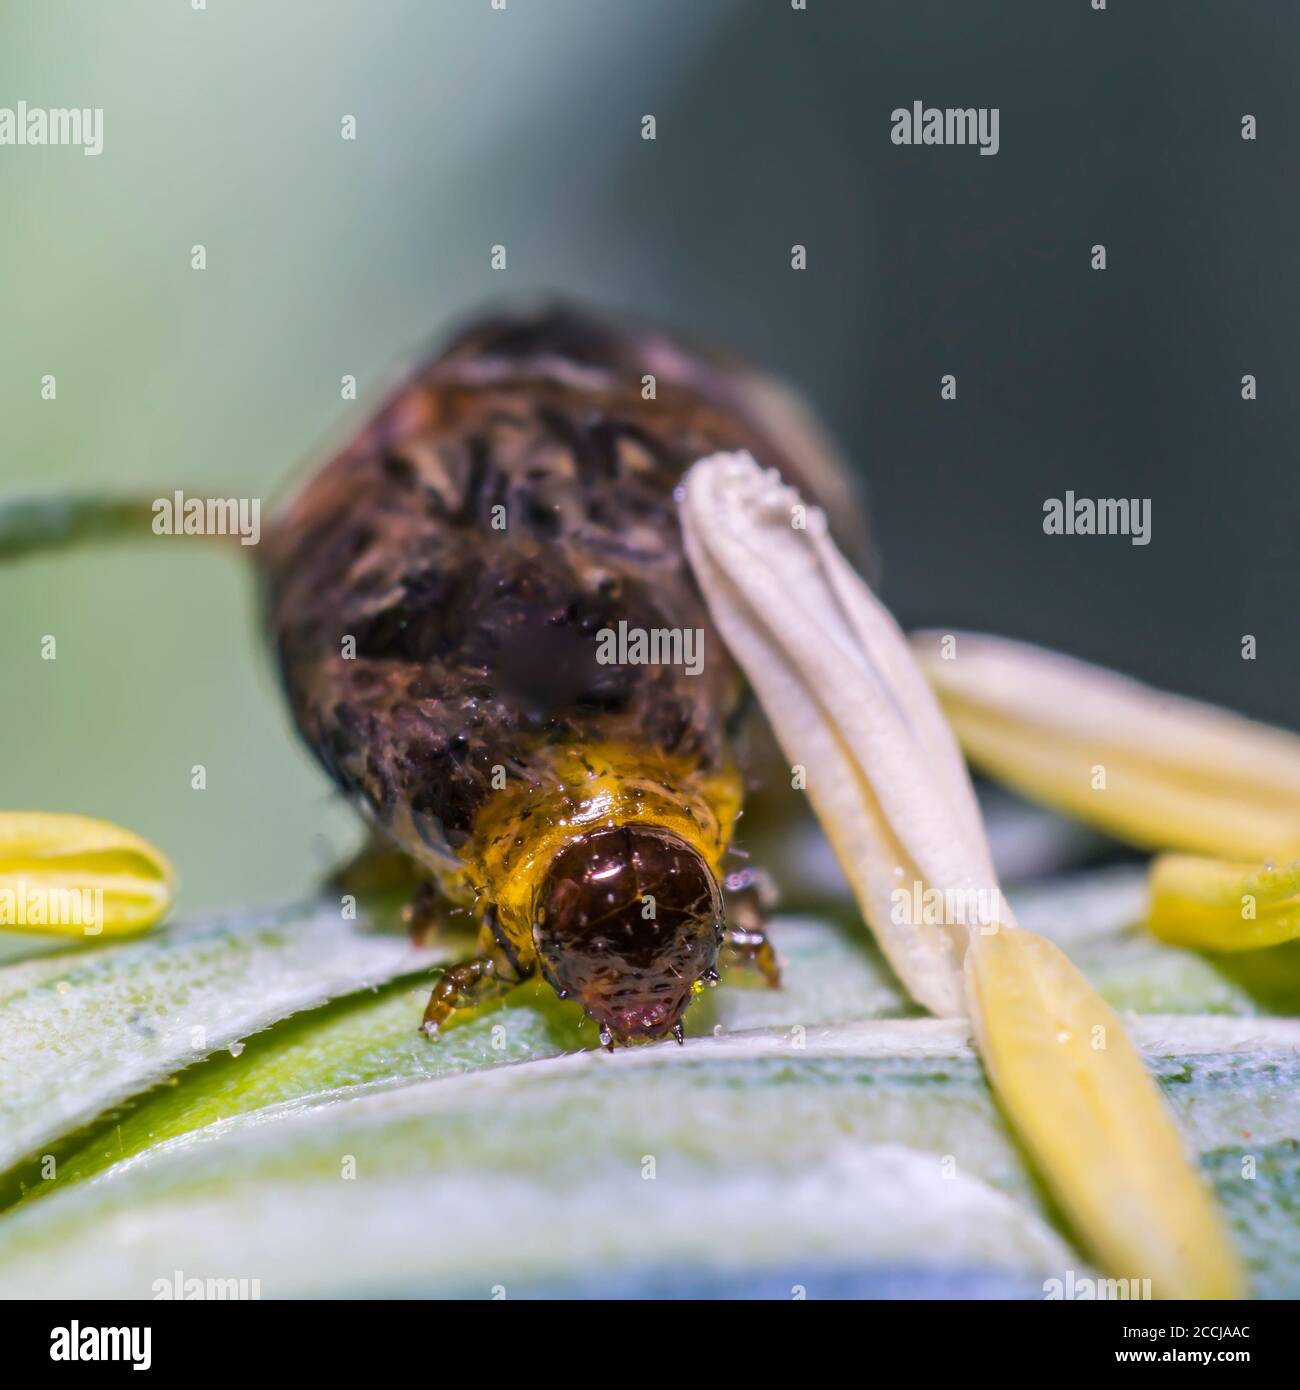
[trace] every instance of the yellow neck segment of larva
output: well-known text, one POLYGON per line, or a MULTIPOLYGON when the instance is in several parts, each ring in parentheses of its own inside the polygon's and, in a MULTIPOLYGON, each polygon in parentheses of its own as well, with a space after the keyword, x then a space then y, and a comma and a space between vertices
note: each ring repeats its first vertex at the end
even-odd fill
POLYGON ((701 855, 720 882, 722 861, 742 804, 742 780, 734 767, 705 772, 690 760, 631 745, 601 744, 561 748, 548 753, 536 782, 512 781, 484 806, 478 817, 465 865, 481 902, 495 904, 499 924, 514 943, 530 949, 532 918, 539 888, 557 853, 590 832, 633 824, 657 825, 679 835, 701 855))

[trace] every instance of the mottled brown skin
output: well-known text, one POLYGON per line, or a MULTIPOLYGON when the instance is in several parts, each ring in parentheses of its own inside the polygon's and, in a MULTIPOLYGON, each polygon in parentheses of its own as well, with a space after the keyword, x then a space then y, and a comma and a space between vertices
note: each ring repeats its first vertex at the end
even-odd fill
MULTIPOLYGON (((394 394, 353 442, 315 474, 272 527, 265 544, 267 614, 295 722, 329 774, 381 833, 446 880, 460 868, 501 767, 512 781, 546 781, 546 749, 603 743, 644 745, 708 771, 727 766, 745 694, 740 674, 715 633, 684 559, 673 489, 693 461, 720 450, 746 449, 850 523, 857 515, 851 493, 813 428, 754 373, 649 333, 620 330, 567 308, 485 320, 460 335, 394 394), (640 628, 704 629, 706 661, 699 676, 676 666, 599 665, 596 634, 621 622, 640 628)), ((443 976, 426 1020, 435 1027, 457 1007, 538 969, 560 992, 573 994, 616 1042, 674 1032, 697 984, 712 974, 723 938, 721 895, 711 870, 681 837, 640 828, 592 834, 562 852, 540 894, 544 919, 535 929, 536 958, 494 929, 491 903, 473 904, 489 936, 484 958, 443 976), (644 926, 636 887, 658 883, 668 915, 644 926), (597 867, 609 869, 619 902, 601 919, 597 867)))

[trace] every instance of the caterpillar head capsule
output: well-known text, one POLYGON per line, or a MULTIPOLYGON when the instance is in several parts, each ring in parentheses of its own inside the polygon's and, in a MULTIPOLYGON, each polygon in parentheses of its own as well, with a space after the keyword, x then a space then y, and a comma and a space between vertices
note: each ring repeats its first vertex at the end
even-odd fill
POLYGON ((723 939, 724 913, 720 885, 701 855, 677 834, 658 826, 635 824, 594 832, 569 844, 556 856, 540 889, 532 932, 542 971, 558 994, 575 998, 599 1027, 606 1046, 680 1035, 681 1019, 699 981, 714 972, 723 939))

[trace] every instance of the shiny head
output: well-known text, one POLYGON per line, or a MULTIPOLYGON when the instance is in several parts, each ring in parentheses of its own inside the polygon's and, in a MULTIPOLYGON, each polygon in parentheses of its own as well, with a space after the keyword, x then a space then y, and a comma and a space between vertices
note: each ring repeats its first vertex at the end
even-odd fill
POLYGON ((718 882, 701 855, 676 833, 653 825, 629 825, 588 834, 565 847, 555 858, 541 887, 532 932, 544 976, 561 997, 574 997, 600 1026, 605 1045, 661 1038, 672 1032, 680 1036, 680 1021, 699 981, 713 973, 723 939, 724 907, 718 882))

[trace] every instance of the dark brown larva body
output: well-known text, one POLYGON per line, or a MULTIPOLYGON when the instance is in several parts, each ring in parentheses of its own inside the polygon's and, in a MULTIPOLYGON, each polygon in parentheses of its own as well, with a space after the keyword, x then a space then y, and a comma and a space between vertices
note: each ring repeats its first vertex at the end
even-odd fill
POLYGON ((697 887, 701 863, 714 878, 739 805, 730 740, 743 697, 743 683, 712 628, 683 554, 673 489, 693 461, 718 451, 746 449, 846 519, 856 516, 851 492, 815 430, 774 387, 742 368, 682 349, 659 335, 619 331, 567 309, 486 320, 458 337, 386 403, 354 442, 313 476, 272 527, 265 554, 268 620, 296 723, 330 775, 382 831, 436 875, 442 892, 473 907, 485 924, 479 978, 458 983, 452 1008, 488 977, 505 984, 538 968, 563 992, 574 992, 612 1037, 659 1036, 677 1023, 692 990, 712 969, 721 935, 720 905, 691 961, 698 974, 666 990, 655 987, 652 940, 627 917, 626 952, 642 962, 635 970, 614 969, 620 941, 589 923, 598 833, 623 829, 628 861, 655 863, 669 897, 675 872, 697 887), (626 630, 703 632, 703 668, 693 675, 684 664, 601 664, 600 633, 626 630), (562 983, 560 928, 612 967, 599 980, 562 983), (572 918, 559 922, 554 867, 572 918), (615 976, 628 986, 609 1004, 615 976))

